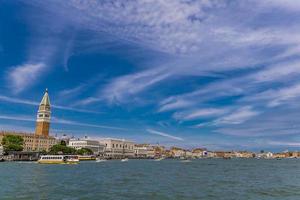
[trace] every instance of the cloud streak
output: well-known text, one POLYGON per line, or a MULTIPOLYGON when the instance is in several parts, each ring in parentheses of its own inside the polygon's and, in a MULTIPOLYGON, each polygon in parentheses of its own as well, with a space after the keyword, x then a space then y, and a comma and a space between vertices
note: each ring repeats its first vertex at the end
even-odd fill
MULTIPOLYGON (((70 125, 82 127, 89 127, 105 129, 118 130, 127 130, 127 129, 119 127, 115 127, 111 126, 101 125, 85 123, 75 121, 64 119, 53 117, 52 116, 51 123, 58 124, 70 125)), ((27 121, 34 122, 37 120, 31 116, 25 115, 0 115, 0 119, 8 120, 21 121, 27 121)))
POLYGON ((167 133, 162 132, 151 129, 147 129, 146 131, 152 134, 158 135, 164 137, 169 138, 171 139, 180 141, 184 141, 184 139, 180 137, 174 136, 167 133))
MULTIPOLYGON (((23 99, 12 97, 1 95, 0 96, 0 101, 4 101, 5 102, 21 104, 33 106, 38 106, 39 104, 39 102, 23 99)), ((58 109, 72 111, 87 113, 93 113, 98 114, 102 112, 93 111, 82 109, 65 106, 57 105, 51 105, 51 107, 58 109)))

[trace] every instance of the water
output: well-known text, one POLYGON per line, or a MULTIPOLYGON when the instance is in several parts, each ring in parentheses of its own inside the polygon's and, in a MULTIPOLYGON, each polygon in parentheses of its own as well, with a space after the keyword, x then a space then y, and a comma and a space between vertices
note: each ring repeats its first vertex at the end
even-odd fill
POLYGON ((205 160, 194 160, 188 163, 183 163, 178 160, 164 160, 159 162, 155 162, 151 160, 130 160, 129 162, 111 161, 98 163, 94 162, 83 162, 78 165, 41 165, 34 163, 0 163, 0 199, 62 199, 66 200, 93 199, 137 199, 142 200, 146 199, 153 200, 157 199, 161 200, 168 199, 172 200, 179 199, 200 199, 209 200, 213 199, 230 200, 300 200, 300 159, 268 160, 244 159, 233 159, 229 160, 217 159, 207 159, 205 160))

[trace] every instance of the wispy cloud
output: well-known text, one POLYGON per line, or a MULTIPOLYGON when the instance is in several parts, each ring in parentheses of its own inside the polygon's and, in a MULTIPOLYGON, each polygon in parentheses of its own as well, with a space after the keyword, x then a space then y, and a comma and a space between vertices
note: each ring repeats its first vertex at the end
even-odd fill
MULTIPOLYGON (((121 130, 127 130, 127 129, 120 127, 109 126, 103 125, 92 124, 79 122, 70 120, 53 117, 52 116, 51 123, 58 124, 72 125, 76 126, 85 127, 91 127, 104 129, 121 130)), ((33 122, 37 120, 34 117, 26 115, 0 115, 0 119, 8 120, 23 121, 29 121, 33 122)))
POLYGON ((101 95, 111 103, 116 102, 120 102, 125 100, 131 96, 142 91, 146 88, 158 83, 159 82, 169 76, 169 74, 168 73, 164 73, 164 69, 155 69, 157 68, 129 75, 123 76, 114 80, 109 84, 105 87, 101 95))
POLYGON ((119 127, 110 126, 102 125, 91 124, 87 123, 83 123, 75 121, 63 119, 52 117, 52 122, 54 123, 70 125, 80 126, 84 127, 88 127, 101 128, 105 129, 122 130, 127 130, 127 129, 119 127))
POLYGON ((292 141, 294 142, 289 141, 291 142, 283 141, 268 141, 267 144, 272 145, 278 146, 293 147, 300 147, 300 142, 296 142, 292 141))
POLYGON ((147 129, 146 131, 152 134, 153 134, 165 137, 176 140, 183 141, 184 139, 180 137, 174 136, 167 133, 162 132, 150 129, 147 129))
POLYGON ((197 119, 202 118, 206 118, 215 116, 219 116, 229 111, 227 110, 229 109, 222 109, 210 108, 206 108, 204 109, 196 109, 191 111, 183 112, 178 112, 174 113, 173 117, 178 120, 185 121, 197 119))
MULTIPOLYGON (((5 102, 21 104, 34 106, 38 106, 39 104, 39 102, 23 99, 12 97, 1 95, 0 96, 0 101, 5 101, 5 102)), ((55 105, 51 105, 51 107, 63 110, 75 111, 77 112, 90 113, 94 113, 98 114, 102 112, 100 112, 89 110, 77 108, 65 106, 55 105)))
POLYGON ((45 69, 45 64, 43 63, 37 63, 35 64, 26 64, 13 67, 8 73, 8 77, 7 79, 11 86, 14 92, 15 93, 19 93, 26 89, 28 87, 32 85, 37 79, 45 69))
POLYGON ((14 116, 4 115, 0 115, 0 119, 10 120, 23 121, 35 121, 35 119, 33 117, 29 116, 22 115, 14 116))
POLYGON ((188 107, 194 104, 194 102, 182 99, 176 100, 168 99, 166 100, 161 102, 160 105, 159 112, 170 111, 183 108, 188 107))
POLYGON ((216 125, 225 124, 239 124, 243 123, 248 120, 255 116, 259 115, 260 113, 259 111, 255 111, 251 106, 246 106, 242 107, 230 114, 222 117, 216 120, 215 120, 214 124, 216 125))

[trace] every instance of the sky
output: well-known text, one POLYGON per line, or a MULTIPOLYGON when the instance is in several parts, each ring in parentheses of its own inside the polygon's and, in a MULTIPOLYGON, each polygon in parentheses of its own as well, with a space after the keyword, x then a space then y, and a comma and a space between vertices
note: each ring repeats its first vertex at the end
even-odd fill
POLYGON ((148 143, 189 148, 204 147, 213 150, 271 150, 275 151, 294 150, 300 148, 300 78, 300 1, 296 0, 115 0, 90 1, 72 0, 67 1, 55 0, 14 0, 0 0, 0 130, 6 130, 34 132, 37 107, 47 87, 52 105, 51 135, 67 134, 77 137, 88 136, 94 138, 110 137, 127 139, 140 143, 148 143))

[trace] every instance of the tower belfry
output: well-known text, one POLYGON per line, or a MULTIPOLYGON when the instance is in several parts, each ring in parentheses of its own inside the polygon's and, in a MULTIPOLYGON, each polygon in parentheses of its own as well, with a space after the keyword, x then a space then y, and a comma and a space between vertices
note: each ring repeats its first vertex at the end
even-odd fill
POLYGON ((48 93, 48 89, 46 89, 45 93, 39 106, 37 117, 36 126, 35 135, 45 136, 49 136, 50 123, 51 113, 51 108, 50 101, 48 93))

